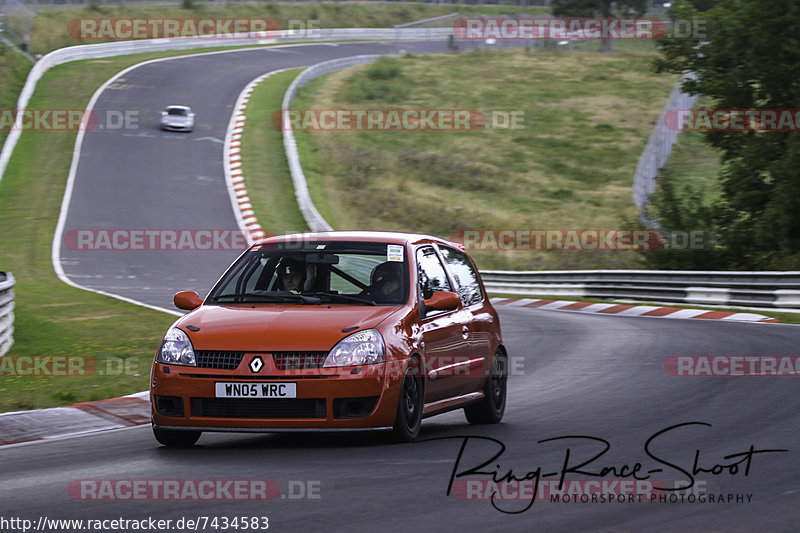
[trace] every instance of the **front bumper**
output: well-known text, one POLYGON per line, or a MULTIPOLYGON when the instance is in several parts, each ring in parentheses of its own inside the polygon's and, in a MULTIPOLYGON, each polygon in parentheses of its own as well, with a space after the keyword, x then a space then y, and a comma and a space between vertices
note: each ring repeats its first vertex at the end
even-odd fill
POLYGON ((161 123, 161 129, 168 131, 184 131, 189 132, 193 130, 193 125, 180 125, 161 123))
POLYGON ((265 431, 276 430, 381 428, 394 425, 402 374, 390 375, 385 370, 384 364, 310 370, 280 371, 274 370, 262 375, 246 374, 238 370, 230 371, 154 363, 151 375, 151 405, 154 426, 175 429, 196 429, 204 431, 265 431), (215 383, 292 383, 296 384, 296 398, 216 398, 215 383))

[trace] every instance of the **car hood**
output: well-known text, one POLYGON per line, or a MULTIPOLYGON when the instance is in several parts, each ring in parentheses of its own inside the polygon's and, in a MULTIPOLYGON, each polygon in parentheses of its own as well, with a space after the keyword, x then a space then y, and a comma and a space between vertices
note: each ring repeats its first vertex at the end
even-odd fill
POLYGON ((181 116, 169 115, 162 117, 162 122, 172 124, 187 124, 191 122, 191 117, 181 116))
POLYGON ((204 305, 181 318, 174 324, 188 334, 196 350, 256 351, 328 351, 339 341, 356 330, 373 328, 392 314, 400 312, 403 307, 369 306, 286 305, 264 306, 208 306, 204 305), (346 333, 341 330, 354 328, 346 333))

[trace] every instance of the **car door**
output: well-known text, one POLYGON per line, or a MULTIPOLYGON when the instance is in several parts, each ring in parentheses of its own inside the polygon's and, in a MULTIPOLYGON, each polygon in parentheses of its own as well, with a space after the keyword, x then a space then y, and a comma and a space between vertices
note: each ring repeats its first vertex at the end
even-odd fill
POLYGON ((451 247, 440 245, 438 247, 446 266, 450 273, 453 284, 462 301, 463 311, 462 319, 467 331, 467 345, 464 352, 471 357, 471 361, 468 373, 463 373, 463 381, 464 388, 459 392, 464 393, 473 391, 482 387, 490 365, 490 359, 493 354, 494 332, 496 327, 494 315, 488 312, 486 305, 486 299, 480 284, 477 270, 466 253, 451 247))
POLYGON ((447 311, 423 310, 422 301, 429 298, 437 291, 453 291, 453 287, 437 252, 433 246, 427 245, 417 248, 416 255, 418 278, 418 298, 420 306, 423 347, 423 359, 426 384, 426 404, 459 394, 463 384, 459 382, 458 367, 469 359, 467 352, 468 344, 468 334, 464 320, 464 311, 461 306, 455 310, 447 311))

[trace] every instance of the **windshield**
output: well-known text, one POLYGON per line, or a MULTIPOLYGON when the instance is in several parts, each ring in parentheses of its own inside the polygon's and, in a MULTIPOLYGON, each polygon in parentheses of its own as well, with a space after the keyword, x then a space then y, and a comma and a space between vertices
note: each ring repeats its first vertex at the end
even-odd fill
POLYGON ((226 273, 209 294, 206 303, 224 305, 247 303, 293 305, 317 304, 350 305, 400 305, 408 300, 408 265, 404 245, 367 242, 316 241, 299 243, 271 243, 254 248, 244 254, 226 273))
POLYGON ((187 109, 183 108, 167 108, 167 111, 168 115, 175 116, 187 116, 189 111, 187 109))

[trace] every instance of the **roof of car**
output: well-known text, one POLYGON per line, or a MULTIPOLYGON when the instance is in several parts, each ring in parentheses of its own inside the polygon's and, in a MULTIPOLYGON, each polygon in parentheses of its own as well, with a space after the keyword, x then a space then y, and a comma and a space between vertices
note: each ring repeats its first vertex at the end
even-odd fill
POLYGON ((166 109, 183 109, 190 110, 190 108, 189 106, 181 105, 170 105, 166 106, 166 109))
POLYGON ((313 241, 320 240, 354 241, 365 242, 375 241, 396 244, 420 244, 428 242, 433 242, 458 247, 459 245, 434 236, 410 233, 392 232, 368 231, 334 231, 330 232, 302 233, 275 236, 266 238, 259 241, 255 244, 271 243, 288 241, 309 240, 313 241))

